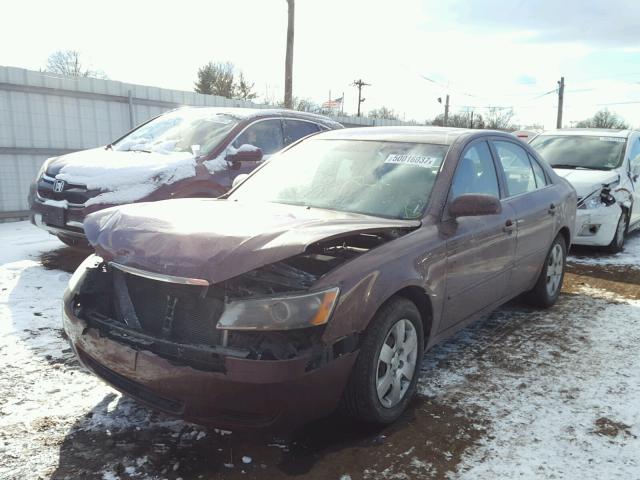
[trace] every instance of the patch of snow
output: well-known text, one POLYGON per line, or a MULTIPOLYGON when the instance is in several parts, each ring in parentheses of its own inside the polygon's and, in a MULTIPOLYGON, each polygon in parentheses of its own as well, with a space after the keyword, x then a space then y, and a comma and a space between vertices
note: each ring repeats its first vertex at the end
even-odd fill
POLYGON ((637 478, 640 470, 637 453, 640 449, 640 370, 637 366, 640 362, 640 302, 617 297, 613 301, 611 293, 590 289, 581 295, 563 296, 558 304, 548 311, 501 310, 493 314, 489 320, 476 324, 457 335, 455 341, 449 341, 426 354, 419 386, 420 392, 440 403, 449 403, 473 414, 479 420, 488 422, 488 434, 480 440, 480 445, 467 451, 458 467, 456 478, 477 480, 503 478, 637 478), (603 418, 628 425, 630 431, 612 438, 594 433, 598 420, 603 418), (473 371, 482 379, 472 381, 457 372, 473 371), (447 368, 438 368, 439 361, 447 358, 447 368))
POLYGON ((66 200, 59 200, 43 199, 42 202, 46 205, 59 208, 67 209, 68 207, 68 201, 66 200))
POLYGON ((252 462, 252 458, 248 456, 243 456, 242 458, 242 462, 245 464, 250 464, 252 462))

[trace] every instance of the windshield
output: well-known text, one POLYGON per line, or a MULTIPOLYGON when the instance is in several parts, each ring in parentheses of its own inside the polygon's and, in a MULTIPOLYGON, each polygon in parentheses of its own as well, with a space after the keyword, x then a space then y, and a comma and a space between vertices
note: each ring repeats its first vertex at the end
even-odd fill
POLYGON ((530 144, 552 167, 561 168, 581 168, 603 170, 610 170, 621 165, 626 142, 626 138, 609 136, 547 135, 539 135, 530 144))
POLYGON ((258 171, 244 182, 231 196, 230 200, 251 201, 263 201, 320 208, 357 213, 389 218, 410 219, 420 218, 425 210, 431 191, 448 147, 444 145, 372 141, 309 139, 272 158, 258 171))
POLYGON ((209 154, 216 146, 238 123, 239 119, 226 113, 217 112, 210 109, 184 109, 162 115, 135 130, 112 146, 115 150, 124 151, 139 151, 165 153, 190 152, 197 156, 209 154))

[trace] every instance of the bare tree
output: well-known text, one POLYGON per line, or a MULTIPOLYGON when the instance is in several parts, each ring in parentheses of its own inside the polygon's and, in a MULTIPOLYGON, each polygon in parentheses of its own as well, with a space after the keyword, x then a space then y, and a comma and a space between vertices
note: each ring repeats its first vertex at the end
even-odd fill
POLYGON ((292 99, 292 83, 293 61, 294 31, 294 20, 295 0, 287 0, 288 8, 287 44, 286 47, 285 70, 285 83, 284 104, 286 108, 293 108, 292 99))
POLYGON ((514 113, 513 109, 507 108, 494 107, 489 109, 486 117, 485 128, 497 130, 513 130, 511 123, 514 113))
MULTIPOLYGON (((447 126, 457 128, 473 128, 480 129, 485 128, 485 122, 482 115, 472 112, 460 113, 450 114, 448 118, 447 126)), ((432 125, 439 126, 444 126, 444 114, 439 114, 430 122, 432 125)))
POLYGON ((619 129, 628 129, 629 125, 619 116, 615 113, 611 112, 606 108, 595 113, 593 117, 581 121, 576 124, 577 127, 582 128, 596 128, 619 129))
POLYGON ((243 73, 241 71, 235 84, 235 98, 246 100, 252 100, 256 98, 257 94, 253 90, 255 84, 253 82, 249 83, 245 78, 243 73))
POLYGON ((399 119, 399 115, 392 109, 385 106, 380 107, 380 108, 369 111, 367 115, 369 118, 392 119, 396 120, 399 119))
POLYGON ((82 59, 79 51, 73 50, 60 50, 49 55, 45 69, 46 72, 54 73, 69 76, 80 77, 107 78, 103 71, 98 70, 94 70, 85 65, 82 59))

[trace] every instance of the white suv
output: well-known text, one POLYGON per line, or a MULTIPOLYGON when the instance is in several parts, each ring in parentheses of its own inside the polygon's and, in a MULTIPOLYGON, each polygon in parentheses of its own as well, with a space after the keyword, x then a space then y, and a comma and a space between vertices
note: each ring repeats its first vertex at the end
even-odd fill
POLYGON ((625 236, 634 229, 640 227, 640 132, 628 130, 592 129, 567 129, 544 132, 533 139, 530 144, 554 169, 558 174, 568 180, 577 191, 578 203, 574 244, 606 247, 610 252, 618 252, 623 249, 625 236))

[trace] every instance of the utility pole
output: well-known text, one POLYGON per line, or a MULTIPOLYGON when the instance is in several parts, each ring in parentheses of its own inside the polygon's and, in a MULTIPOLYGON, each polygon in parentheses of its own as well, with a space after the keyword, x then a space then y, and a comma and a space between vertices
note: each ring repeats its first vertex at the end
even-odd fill
POLYGON ((366 83, 362 80, 360 79, 353 82, 353 86, 356 86, 358 89, 358 95, 357 116, 360 117, 361 115, 361 103, 365 101, 365 98, 362 98, 361 94, 363 86, 371 86, 371 84, 366 83))
POLYGON ((292 83, 293 61, 294 31, 294 20, 295 0, 287 0, 288 8, 288 20, 286 46, 285 69, 285 89, 284 100, 285 108, 293 108, 292 101, 292 83))
POLYGON ((564 96, 564 88, 565 86, 564 77, 561 77, 560 81, 558 81, 559 88, 558 89, 558 104, 557 119, 557 123, 556 128, 562 128, 563 104, 564 96))
POLYGON ((449 109, 449 94, 446 95, 445 108, 444 115, 443 126, 447 126, 448 125, 449 109))

